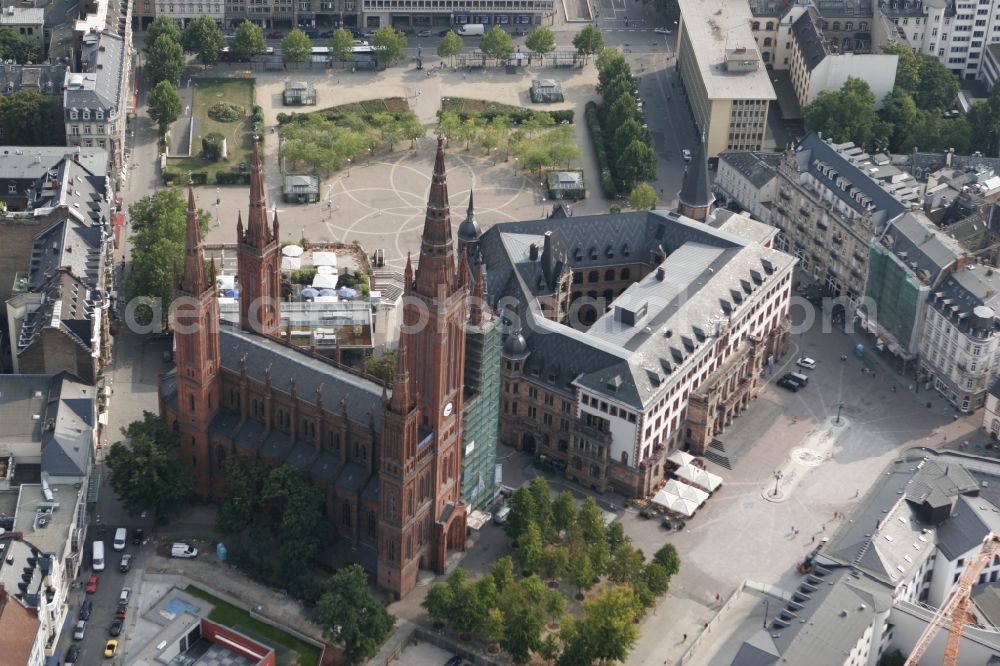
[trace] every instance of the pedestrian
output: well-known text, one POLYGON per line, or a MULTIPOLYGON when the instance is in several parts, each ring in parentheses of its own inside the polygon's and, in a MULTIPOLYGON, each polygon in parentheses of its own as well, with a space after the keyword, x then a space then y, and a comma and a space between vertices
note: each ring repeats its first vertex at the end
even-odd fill
POLYGON ((811 539, 811 543, 814 543, 815 541, 815 536, 812 536, 811 539))
POLYGON ((684 633, 682 638, 682 642, 685 642, 687 638, 687 634, 685 633, 684 633))
POLYGON ((721 599, 719 594, 717 593, 715 596, 716 602, 718 603, 721 599))

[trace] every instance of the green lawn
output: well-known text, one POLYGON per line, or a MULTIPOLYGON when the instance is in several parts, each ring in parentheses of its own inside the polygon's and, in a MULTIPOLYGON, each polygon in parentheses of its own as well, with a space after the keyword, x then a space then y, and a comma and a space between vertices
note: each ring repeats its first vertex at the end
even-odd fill
POLYGON ((320 649, 295 637, 281 629, 255 619, 247 612, 214 596, 195 586, 190 585, 184 590, 188 593, 211 603, 214 607, 208 618, 223 625, 235 628, 242 627, 249 631, 254 636, 281 646, 297 654, 299 658, 298 665, 303 666, 318 666, 321 653, 320 649))
POLYGON ((250 79, 195 79, 193 113, 198 122, 197 135, 193 138, 192 155, 198 155, 201 150, 200 137, 213 132, 218 132, 227 137, 228 161, 207 162, 197 157, 170 159, 168 165, 172 170, 189 171, 208 171, 210 175, 209 181, 214 183, 214 172, 222 170, 235 170, 241 162, 250 163, 252 151, 252 141, 250 115, 252 111, 254 82, 250 79), (246 111, 246 117, 241 121, 229 123, 215 121, 208 116, 208 109, 213 103, 225 101, 242 106, 246 111))

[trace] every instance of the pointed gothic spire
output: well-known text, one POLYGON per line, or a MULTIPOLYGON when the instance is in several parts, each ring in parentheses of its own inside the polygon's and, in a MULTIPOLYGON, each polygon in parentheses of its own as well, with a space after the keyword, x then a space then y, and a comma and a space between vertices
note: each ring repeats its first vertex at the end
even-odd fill
POLYGON ((458 280, 460 285, 465 286, 466 281, 469 277, 469 253, 468 246, 462 247, 462 249, 458 273, 458 280))
POLYGON ((711 191, 708 170, 706 139, 703 131, 700 143, 696 147, 691 161, 687 166, 683 178, 682 187, 678 195, 678 213, 702 221, 707 218, 715 199, 711 191))
POLYGON ((250 177, 250 203, 245 241, 249 245, 257 248, 261 248, 268 244, 271 240, 267 222, 267 210, 266 193, 262 166, 259 151, 259 143, 256 138, 253 143, 253 153, 250 177))
POLYGON ((279 224, 277 211, 276 206, 273 212, 272 239, 277 240, 279 239, 279 224))
POLYGON ((238 243, 242 243, 244 240, 244 227, 242 219, 242 211, 238 211, 237 232, 237 239, 238 243))
POLYGON ((459 226, 457 234, 460 246, 478 243, 482 233, 475 215, 473 192, 470 190, 469 204, 467 210, 466 217, 459 226))
POLYGON ((399 346, 397 352, 397 362, 393 377, 391 403, 393 411, 399 414, 407 413, 412 403, 412 399, 408 363, 408 341, 409 335, 404 333, 400 337, 399 346))
POLYGON ((416 272, 414 290, 425 297, 433 297, 437 295, 439 285, 443 285, 447 295, 454 293, 458 286, 456 278, 454 249, 452 239, 450 212, 448 201, 447 179, 444 158, 444 137, 439 135, 434 170, 427 204, 424 227, 421 238, 421 253, 416 272))
POLYGON ((205 263, 200 231, 197 208, 194 196, 193 185, 189 183, 188 194, 188 207, 187 211, 183 274, 180 278, 179 287, 182 292, 194 295, 199 295, 205 291, 207 286, 205 278, 205 263))
POLYGON ((408 251, 404 274, 404 293, 411 293, 413 286, 413 272, 411 259, 411 255, 408 251))

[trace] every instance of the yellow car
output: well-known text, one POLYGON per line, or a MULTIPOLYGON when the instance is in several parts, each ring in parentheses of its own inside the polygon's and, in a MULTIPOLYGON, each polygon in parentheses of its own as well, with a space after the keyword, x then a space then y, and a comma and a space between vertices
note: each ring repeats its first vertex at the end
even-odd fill
POLYGON ((119 645, 119 641, 113 639, 107 641, 104 651, 104 658, 111 658, 115 656, 119 645))

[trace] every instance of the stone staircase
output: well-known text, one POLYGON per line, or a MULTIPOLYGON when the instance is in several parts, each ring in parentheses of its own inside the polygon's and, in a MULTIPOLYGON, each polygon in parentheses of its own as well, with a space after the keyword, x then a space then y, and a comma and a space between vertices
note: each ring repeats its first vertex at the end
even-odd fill
POLYGON ((719 465, 725 469, 729 470, 733 470, 733 464, 728 455, 722 442, 718 439, 714 439, 704 453, 704 458, 719 465))

